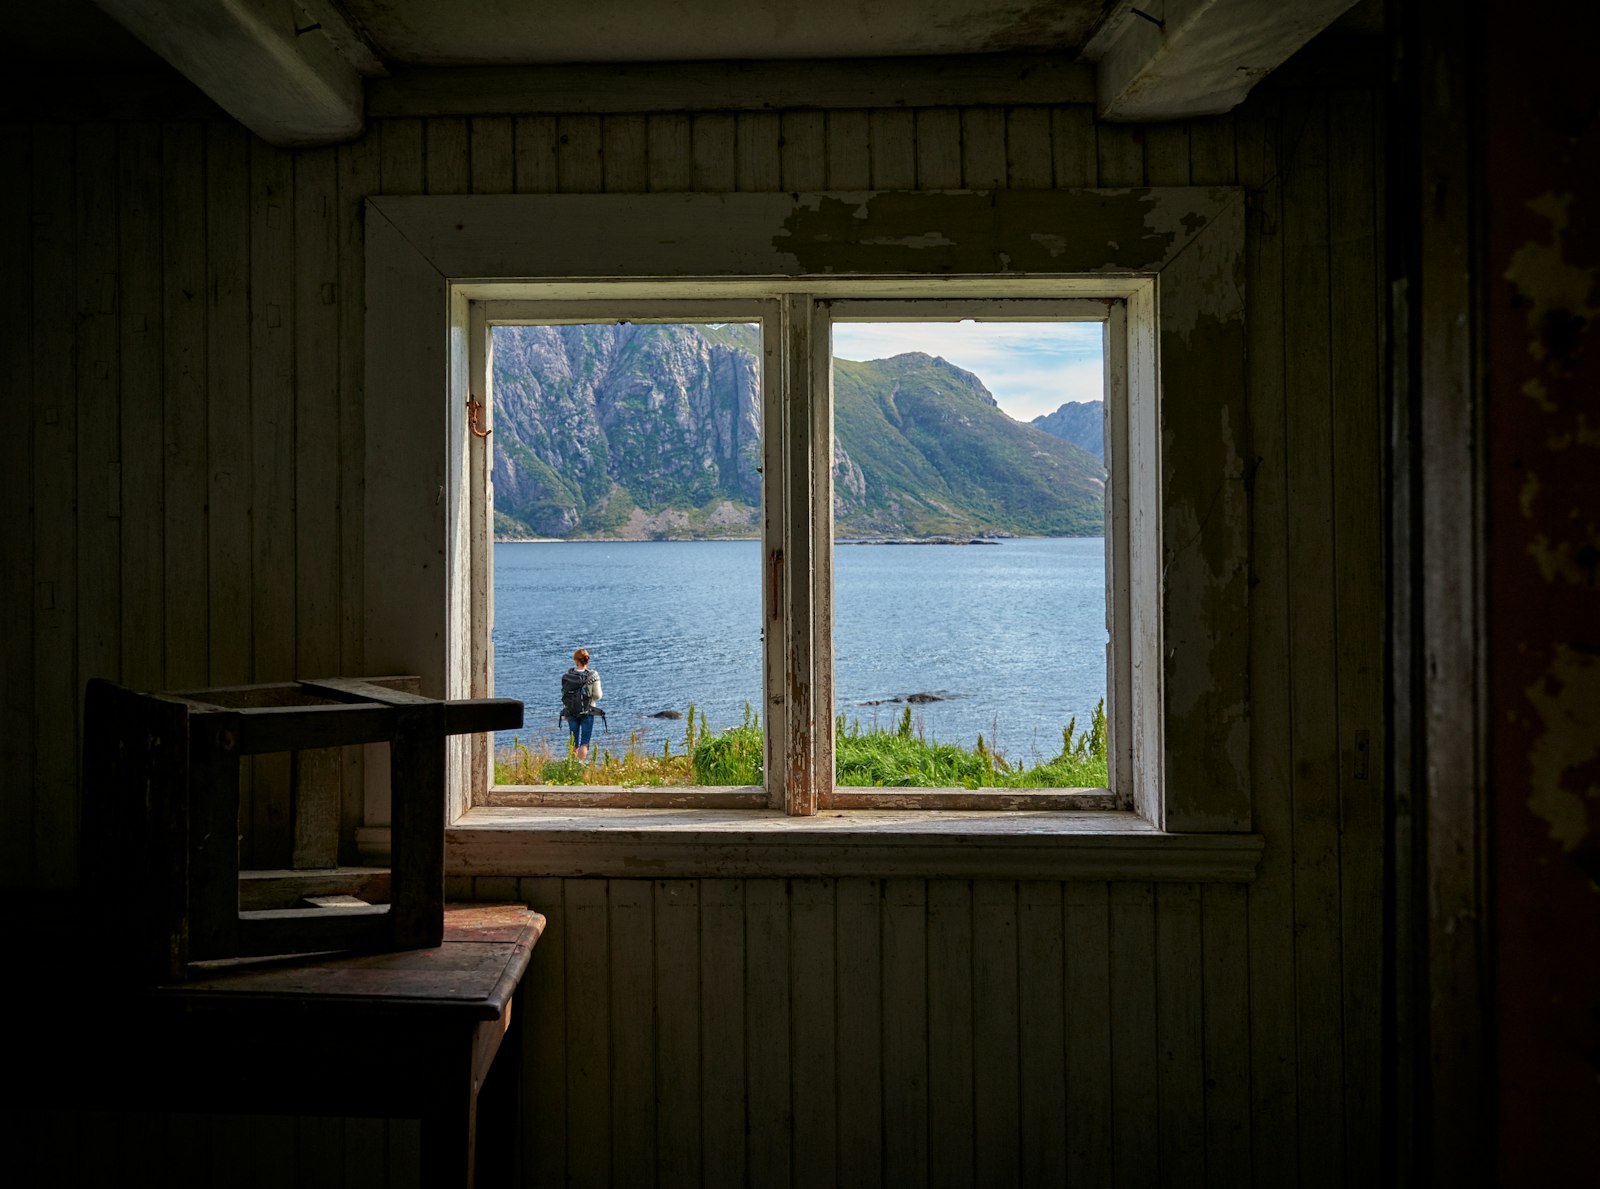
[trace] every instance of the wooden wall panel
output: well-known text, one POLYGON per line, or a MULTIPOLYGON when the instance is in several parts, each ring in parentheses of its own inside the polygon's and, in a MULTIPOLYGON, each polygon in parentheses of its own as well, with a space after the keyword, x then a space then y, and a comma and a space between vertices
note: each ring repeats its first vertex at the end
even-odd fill
MULTIPOLYGON (((1369 1180, 1376 1162, 1382 739, 1368 719, 1381 694, 1378 558, 1380 117, 1369 92, 1263 89, 1236 116, 1157 128, 1096 127, 1090 107, 388 119, 339 150, 279 152, 226 123, 6 124, 0 159, 28 185, 0 194, 0 235, 13 267, 0 278, 0 489, 14 511, 4 522, 4 653, 5 879, 35 888, 72 882, 70 790, 76 774, 78 685, 94 672, 157 688, 172 680, 240 681, 361 668, 361 432, 367 408, 361 367, 363 198, 377 193, 1181 184, 1243 184, 1249 191, 1250 406, 1253 479, 1251 664, 1255 825, 1270 841, 1251 887, 938 880, 523 880, 519 893, 550 916, 529 983, 521 1169, 524 1184, 739 1184, 1292 1183, 1369 1180), (1359 731, 1371 774, 1356 775, 1359 731)), ((289 1178, 335 1161, 349 1184, 414 1184, 414 1125, 253 1125, 174 1120, 167 1141, 225 1168, 246 1148, 289 1178)), ((248 807, 256 856, 281 853, 289 837, 285 773, 266 773, 248 807)), ((348 835, 363 815, 358 756, 344 758, 341 821, 348 835)), ((117 1135, 160 1145, 131 1124, 117 1135)))

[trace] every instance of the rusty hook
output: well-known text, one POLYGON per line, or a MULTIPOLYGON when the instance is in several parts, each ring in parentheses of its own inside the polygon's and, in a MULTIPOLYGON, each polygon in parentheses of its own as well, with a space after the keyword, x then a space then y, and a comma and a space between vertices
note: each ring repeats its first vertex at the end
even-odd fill
POLYGON ((469 413, 469 426, 473 434, 480 438, 486 438, 492 434, 493 430, 481 428, 483 409, 482 403, 475 399, 469 399, 467 406, 469 413))

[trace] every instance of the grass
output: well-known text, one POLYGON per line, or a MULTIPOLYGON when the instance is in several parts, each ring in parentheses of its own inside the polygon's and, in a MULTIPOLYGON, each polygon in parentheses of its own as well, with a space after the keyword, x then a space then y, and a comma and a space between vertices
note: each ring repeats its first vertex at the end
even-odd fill
MULTIPOLYGON (((843 714, 835 722, 837 785, 858 787, 1007 788, 1102 788, 1107 785, 1106 722, 1102 699, 1087 730, 1079 733, 1075 717, 1064 729, 1062 751, 1054 758, 1031 767, 1011 761, 987 745, 981 733, 973 749, 924 739, 915 727, 909 705, 893 728, 861 729, 858 720, 847 724, 843 714)), ((569 741, 562 755, 549 743, 529 745, 519 738, 495 756, 495 782, 512 785, 599 785, 629 787, 730 785, 759 785, 762 781, 762 733, 759 719, 747 704, 743 723, 714 734, 704 716, 691 703, 679 751, 667 739, 659 752, 645 748, 637 731, 630 734, 625 748, 616 752, 600 743, 592 745, 590 762, 576 760, 569 741)))

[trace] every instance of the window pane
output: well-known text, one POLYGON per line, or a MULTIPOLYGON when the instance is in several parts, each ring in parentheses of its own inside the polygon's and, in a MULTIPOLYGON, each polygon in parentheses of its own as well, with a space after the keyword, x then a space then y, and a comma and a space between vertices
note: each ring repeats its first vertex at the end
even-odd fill
POLYGON ((1098 323, 850 323, 833 326, 834 384, 836 782, 841 786, 1007 787, 1105 787, 1106 604, 1103 327, 1098 323))
POLYGON ((494 326, 494 692, 526 702, 525 728, 496 738, 496 783, 571 785, 755 784, 760 782, 762 661, 760 600, 761 402, 759 324, 494 326), (581 646, 602 686, 585 759, 563 716, 562 680, 581 646))

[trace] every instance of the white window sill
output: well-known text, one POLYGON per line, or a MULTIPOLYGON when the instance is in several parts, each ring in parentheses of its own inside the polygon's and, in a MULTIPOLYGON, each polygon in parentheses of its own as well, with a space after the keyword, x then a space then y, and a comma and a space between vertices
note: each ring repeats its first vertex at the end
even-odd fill
POLYGON ((1260 834, 1165 834, 1129 811, 1031 811, 831 810, 806 819, 775 811, 656 809, 627 810, 478 807, 467 812, 446 830, 446 871, 450 878, 547 876, 661 878, 856 876, 984 877, 1089 880, 1146 880, 1242 883, 1254 880, 1263 843, 1260 834))

